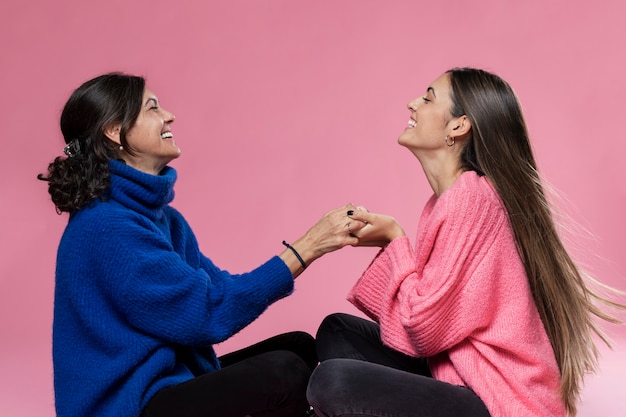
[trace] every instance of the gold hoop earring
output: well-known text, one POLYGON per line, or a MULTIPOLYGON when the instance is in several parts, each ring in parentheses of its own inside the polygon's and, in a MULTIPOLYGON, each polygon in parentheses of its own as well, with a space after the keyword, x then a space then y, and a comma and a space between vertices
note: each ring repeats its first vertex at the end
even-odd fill
POLYGON ((455 142, 455 138, 448 135, 447 135, 444 140, 447 146, 450 147, 454 146, 455 142), (450 142, 449 140, 450 138, 450 142))

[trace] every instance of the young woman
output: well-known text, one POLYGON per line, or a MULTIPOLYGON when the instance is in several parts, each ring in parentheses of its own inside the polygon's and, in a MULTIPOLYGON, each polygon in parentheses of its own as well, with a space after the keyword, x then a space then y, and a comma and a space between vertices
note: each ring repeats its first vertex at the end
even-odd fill
POLYGON ((313 371, 308 390, 309 402, 321 416, 535 416, 552 417, 574 415, 584 373, 593 369, 597 353, 591 335, 603 335, 594 323, 594 316, 613 321, 592 303, 602 299, 588 288, 584 274, 569 257, 558 235, 536 167, 520 105, 510 86, 497 76, 479 69, 452 69, 435 80, 422 95, 409 103, 411 118, 398 141, 416 156, 434 193, 422 212, 415 246, 411 245, 400 225, 392 217, 368 212, 361 208, 348 213, 360 245, 377 245, 383 248, 351 291, 348 299, 375 322, 343 314, 331 315, 324 320, 317 334, 317 351, 321 364, 313 371))
POLYGON ((141 77, 112 73, 85 82, 70 97, 61 114, 61 129, 66 142, 65 157, 58 157, 50 164, 46 180, 57 211, 69 213, 69 220, 58 249, 53 330, 53 358, 57 416, 131 416, 156 417, 215 416, 304 416, 309 409, 305 397, 306 383, 317 362, 312 336, 298 332, 280 335, 218 359, 211 345, 225 340, 255 320, 269 305, 293 292, 294 280, 311 262, 326 253, 357 242, 345 227, 345 211, 354 207, 349 205, 329 212, 302 237, 286 247, 284 251, 249 273, 237 275, 221 270, 200 252, 194 233, 182 215, 171 206, 177 172, 166 164, 181 155, 172 130, 175 115, 164 109, 141 77))

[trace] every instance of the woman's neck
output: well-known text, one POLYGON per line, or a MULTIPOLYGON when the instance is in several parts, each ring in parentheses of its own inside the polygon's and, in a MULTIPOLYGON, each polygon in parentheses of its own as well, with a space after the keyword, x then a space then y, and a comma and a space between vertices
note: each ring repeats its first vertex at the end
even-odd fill
POLYGON ((424 158, 418 157, 430 186, 438 197, 455 183, 457 179, 464 171, 457 158, 444 158, 446 159, 436 158, 430 159, 424 158))

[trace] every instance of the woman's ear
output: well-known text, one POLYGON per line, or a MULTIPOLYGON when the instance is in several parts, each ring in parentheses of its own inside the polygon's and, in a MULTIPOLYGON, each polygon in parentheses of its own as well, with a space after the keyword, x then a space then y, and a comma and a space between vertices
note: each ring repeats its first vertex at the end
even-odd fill
POLYGON ((107 137, 114 142, 118 144, 121 144, 120 133, 121 126, 118 124, 112 124, 107 127, 106 127, 104 132, 107 137))
POLYGON ((466 135, 470 132, 471 128, 471 123, 466 115, 463 115, 452 121, 452 135, 455 137, 461 137, 466 135))

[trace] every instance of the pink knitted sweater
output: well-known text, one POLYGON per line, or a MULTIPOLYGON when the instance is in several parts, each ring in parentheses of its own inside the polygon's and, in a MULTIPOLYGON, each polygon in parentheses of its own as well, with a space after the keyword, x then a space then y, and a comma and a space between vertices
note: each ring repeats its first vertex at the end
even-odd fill
POLYGON ((348 295, 348 300, 380 325, 383 343, 410 356, 428 357, 431 370, 435 379, 469 387, 482 399, 493 417, 532 416, 566 416, 566 411, 559 394, 560 375, 553 351, 530 292, 526 274, 516 246, 505 209, 487 178, 470 171, 462 174, 453 185, 439 197, 434 196, 427 202, 419 224, 415 250, 406 237, 395 239, 379 253, 348 295))

